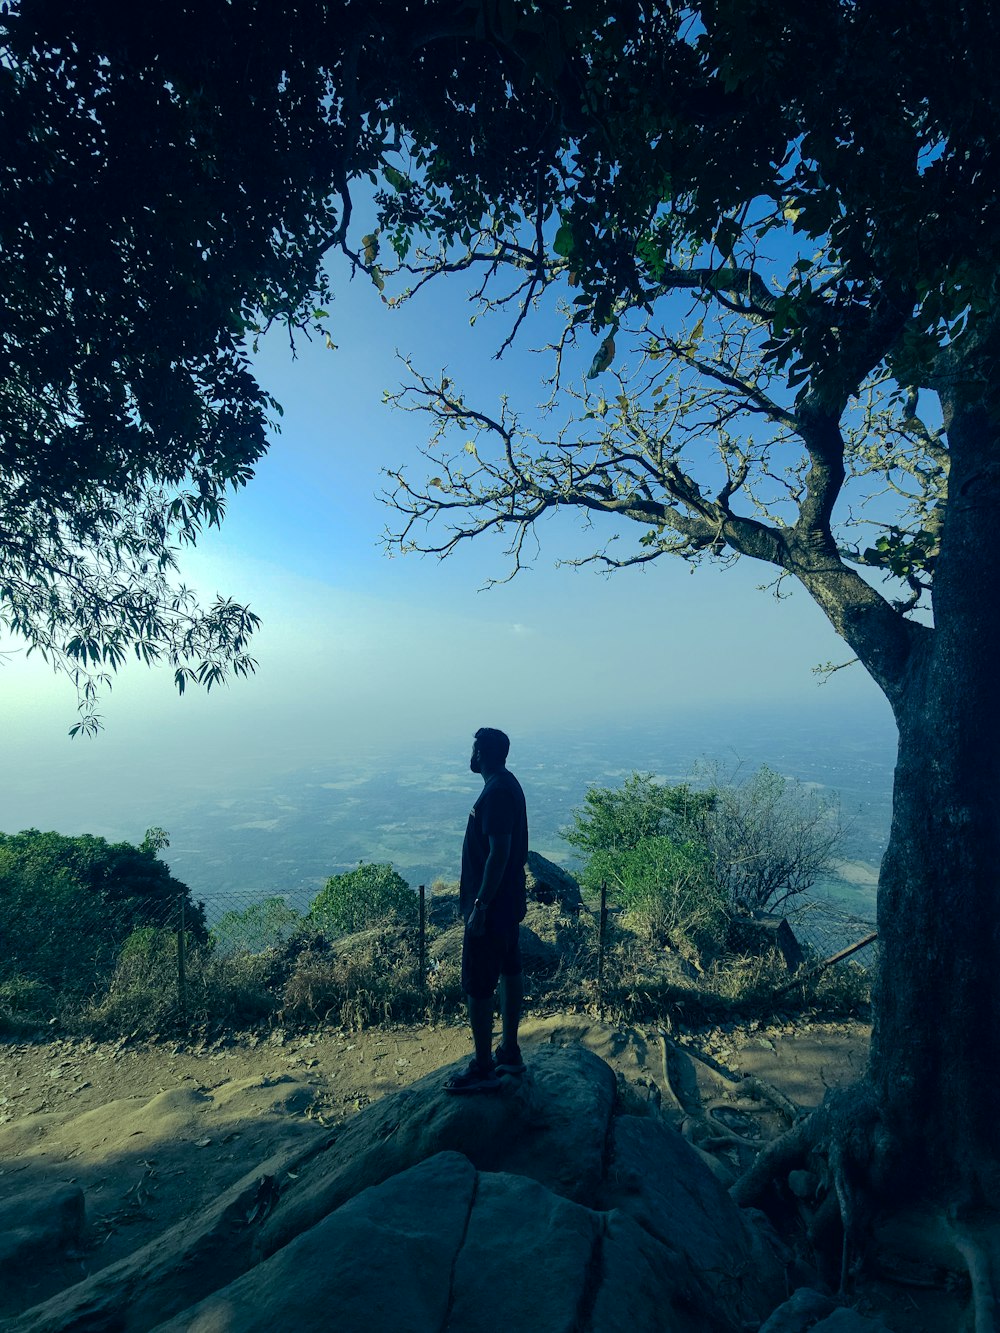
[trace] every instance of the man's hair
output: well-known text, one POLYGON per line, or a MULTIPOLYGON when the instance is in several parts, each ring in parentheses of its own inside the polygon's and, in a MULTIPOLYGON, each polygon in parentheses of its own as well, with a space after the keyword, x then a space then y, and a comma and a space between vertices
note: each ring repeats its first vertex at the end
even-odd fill
POLYGON ((480 753, 490 766, 502 765, 505 763, 510 747, 509 737, 503 732, 495 728, 485 727, 479 729, 475 734, 475 738, 479 745, 480 753))

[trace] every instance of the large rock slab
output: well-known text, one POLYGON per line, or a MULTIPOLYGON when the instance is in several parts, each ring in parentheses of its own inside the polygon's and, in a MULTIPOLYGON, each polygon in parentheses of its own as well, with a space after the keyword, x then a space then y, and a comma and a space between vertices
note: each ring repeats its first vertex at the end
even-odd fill
POLYGON ((363 1333, 436 1333, 444 1327, 452 1295, 451 1273, 466 1231, 478 1181, 473 1164, 457 1153, 439 1155, 352 1199, 273 1256, 228 1286, 156 1328, 159 1333, 271 1333, 286 1329, 301 1333, 328 1333, 332 1329, 363 1333))
POLYGON ((290 1194, 260 1234, 259 1247, 265 1257, 363 1189, 441 1151, 460 1151, 481 1171, 506 1171, 528 1177, 569 1198, 589 1203, 603 1178, 609 1131, 616 1099, 616 1079, 610 1067, 585 1049, 551 1047, 531 1053, 528 1075, 521 1081, 506 1081, 503 1095, 463 1097, 446 1095, 441 1088, 448 1075, 464 1067, 457 1065, 438 1071, 374 1105, 349 1123, 336 1143, 310 1173, 308 1180, 290 1194))
POLYGON ((723 1300, 740 1319, 750 1320, 782 1290, 785 1257, 764 1223, 736 1206, 723 1185, 682 1136, 659 1120, 623 1114, 614 1119, 612 1143, 602 1195, 604 1206, 618 1206, 676 1257, 675 1269, 690 1271, 705 1291, 698 1304, 708 1306, 723 1300))
POLYGON ((721 1333, 758 1324, 786 1296, 780 1249, 734 1205, 687 1143, 657 1120, 618 1114, 615 1076, 602 1059, 579 1047, 531 1048, 524 1080, 506 1080, 501 1095, 453 1097, 441 1090, 446 1068, 368 1108, 335 1134, 277 1162, 174 1232, 20 1318, 11 1333, 149 1333, 272 1333, 277 1329, 355 1333, 486 1333, 500 1318, 524 1333, 721 1333))

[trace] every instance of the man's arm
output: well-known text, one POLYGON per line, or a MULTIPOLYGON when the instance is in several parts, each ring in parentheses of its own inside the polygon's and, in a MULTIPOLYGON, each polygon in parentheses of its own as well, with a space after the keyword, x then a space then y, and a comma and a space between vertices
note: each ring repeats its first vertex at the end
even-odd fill
POLYGON ((498 890, 509 859, 512 841, 512 834, 489 834, 489 850, 484 869, 482 884, 476 900, 484 906, 488 906, 498 890))
POLYGON ((467 924, 472 934, 480 934, 485 931, 486 919, 486 909, 498 890, 509 859, 512 841, 512 833, 489 834, 489 849, 484 868, 482 883, 467 924))

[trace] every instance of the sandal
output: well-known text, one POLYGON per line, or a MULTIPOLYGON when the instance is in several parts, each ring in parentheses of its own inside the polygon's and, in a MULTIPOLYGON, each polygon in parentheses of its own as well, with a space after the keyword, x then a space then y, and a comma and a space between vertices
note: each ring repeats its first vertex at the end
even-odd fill
POLYGON ((498 1092, 502 1086, 493 1068, 482 1070, 474 1059, 465 1072, 451 1075, 444 1083, 444 1091, 455 1094, 498 1092))

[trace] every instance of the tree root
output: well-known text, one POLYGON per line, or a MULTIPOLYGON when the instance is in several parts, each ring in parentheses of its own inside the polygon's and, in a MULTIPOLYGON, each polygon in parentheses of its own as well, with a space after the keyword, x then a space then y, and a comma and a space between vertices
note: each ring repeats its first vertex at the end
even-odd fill
POLYGON ((982 1218, 961 1220, 949 1219, 947 1225, 951 1240, 966 1266, 971 1284, 972 1307, 975 1333, 1000 1333, 1000 1308, 997 1291, 1000 1280, 1000 1224, 994 1215, 986 1220, 982 1218))

